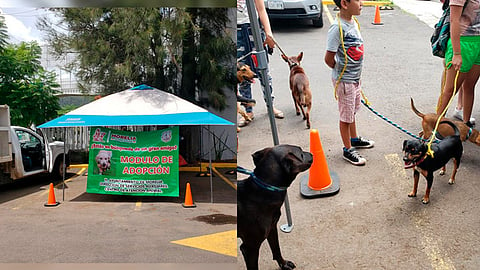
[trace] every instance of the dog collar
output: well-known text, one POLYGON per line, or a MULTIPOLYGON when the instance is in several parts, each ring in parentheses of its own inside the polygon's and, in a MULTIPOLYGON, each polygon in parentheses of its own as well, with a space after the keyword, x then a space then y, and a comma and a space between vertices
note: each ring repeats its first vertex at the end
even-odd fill
POLYGON ((243 168, 239 166, 238 165, 236 171, 250 176, 251 176, 252 179, 254 183, 258 185, 260 187, 269 191, 278 192, 286 191, 287 189, 287 187, 280 187, 274 186, 264 182, 254 174, 254 172, 243 168))
POLYGON ((412 162, 412 165, 407 166, 403 167, 406 169, 413 168, 417 166, 423 162, 426 158, 428 154, 425 154, 421 159, 415 162, 412 162))

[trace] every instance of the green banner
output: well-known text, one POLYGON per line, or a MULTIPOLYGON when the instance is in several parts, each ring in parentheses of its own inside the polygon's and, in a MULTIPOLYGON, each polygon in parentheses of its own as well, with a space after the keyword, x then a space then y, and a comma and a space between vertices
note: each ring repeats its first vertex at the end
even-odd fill
POLYGON ((87 193, 146 196, 162 196, 179 197, 179 164, 178 160, 179 152, 179 128, 176 126, 160 130, 144 132, 132 132, 99 127, 92 127, 90 133, 89 161, 87 183, 87 193))

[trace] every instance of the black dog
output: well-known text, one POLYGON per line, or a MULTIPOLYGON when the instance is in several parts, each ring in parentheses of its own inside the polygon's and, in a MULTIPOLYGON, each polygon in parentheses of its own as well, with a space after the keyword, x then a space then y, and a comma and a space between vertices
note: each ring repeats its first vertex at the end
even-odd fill
POLYGON ((244 180, 238 182, 237 196, 238 236, 242 241, 240 248, 244 257, 246 264, 248 270, 258 270, 259 249, 264 240, 267 239, 273 255, 273 259, 277 261, 282 270, 289 270, 295 268, 295 264, 290 261, 286 261, 281 254, 278 237, 277 224, 281 215, 281 207, 285 199, 287 189, 299 173, 309 169, 313 161, 312 153, 304 152, 300 147, 291 145, 279 145, 274 147, 268 148, 255 152, 252 156, 256 167, 248 179, 244 180))
POLYGON ((404 140, 403 145, 405 168, 414 168, 414 184, 412 192, 407 196, 412 197, 416 197, 416 196, 420 172, 426 178, 427 186, 425 194, 422 201, 425 205, 429 203, 429 196, 433 181, 433 172, 443 167, 450 159, 454 158, 454 166, 451 178, 449 180, 449 184, 454 184, 455 180, 455 176, 458 169, 463 151, 463 147, 458 128, 451 121, 443 121, 440 123, 446 123, 452 126, 455 131, 455 135, 445 137, 444 139, 437 143, 432 143, 431 148, 434 152, 433 157, 427 154, 428 147, 423 141, 417 140, 404 140))

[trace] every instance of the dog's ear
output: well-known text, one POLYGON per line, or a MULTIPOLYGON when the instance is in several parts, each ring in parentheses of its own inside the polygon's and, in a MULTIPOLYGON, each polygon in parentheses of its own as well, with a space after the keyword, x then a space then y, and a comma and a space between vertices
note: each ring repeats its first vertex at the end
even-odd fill
POLYGON ((302 60, 303 56, 303 52, 300 52, 298 56, 297 57, 298 62, 300 62, 302 60))
POLYGON ((271 150, 273 148, 269 147, 258 151, 253 154, 252 153, 252 157, 255 165, 256 167, 263 158, 264 158, 265 154, 271 150))
POLYGON ((402 151, 405 151, 407 143, 407 140, 404 140, 403 144, 402 151))
POLYGON ((282 54, 281 56, 284 61, 288 63, 288 57, 286 55, 282 54))

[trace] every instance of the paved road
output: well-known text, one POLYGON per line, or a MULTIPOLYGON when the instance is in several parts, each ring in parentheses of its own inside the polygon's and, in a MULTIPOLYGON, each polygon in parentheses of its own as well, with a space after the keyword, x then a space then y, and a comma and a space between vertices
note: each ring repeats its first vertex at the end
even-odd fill
MULTIPOLYGON (((85 193, 86 177, 79 169, 72 169, 77 175, 66 181, 65 190, 62 183, 58 183, 54 189, 55 199, 61 204, 55 207, 45 207, 49 193, 48 185, 50 180, 48 177, 23 180, 13 185, 4 185, 0 191, 0 232, 1 238, 0 269, 16 269, 8 263, 21 263, 15 266, 24 269, 36 269, 44 264, 66 263, 79 267, 88 262, 88 269, 104 269, 110 264, 121 264, 125 266, 131 263, 140 264, 136 269, 148 269, 154 266, 160 269, 174 265, 187 269, 199 269, 192 266, 218 264, 224 269, 235 269, 236 257, 235 243, 236 239, 236 191, 224 180, 214 175, 212 184, 214 204, 210 202, 210 182, 208 177, 198 177, 196 172, 180 172, 181 193, 179 198, 165 197, 153 197, 117 196, 85 193), (191 183, 191 192, 196 208, 183 208, 185 180, 191 183), (98 268, 93 268, 91 264, 98 264, 98 268)), ((219 172, 227 168, 217 168, 219 172)))
MULTIPOLYGON (((447 185, 448 177, 435 175, 430 205, 423 205, 420 200, 424 193, 425 181, 421 179, 418 198, 407 198, 412 186, 412 172, 404 170, 401 158, 402 141, 410 137, 362 107, 357 119, 359 133, 376 141, 375 149, 360 150, 369 162, 363 167, 354 167, 341 158, 341 145, 338 129, 338 114, 330 77, 330 70, 323 62, 327 30, 330 23, 326 20, 324 29, 316 29, 307 24, 275 21, 273 30, 276 40, 287 54, 305 53, 303 65, 310 79, 313 93, 312 126, 319 130, 324 153, 330 170, 337 173, 340 179, 340 192, 335 196, 316 199, 305 199, 300 196, 298 177, 289 190, 289 198, 294 227, 292 233, 281 233, 280 240, 284 256, 297 264, 298 269, 476 269, 480 266, 479 232, 480 212, 477 205, 480 187, 478 170, 480 147, 468 142, 464 143, 464 155, 455 186, 447 185)), ((433 112, 439 92, 442 60, 431 55, 429 40, 433 28, 415 16, 413 11, 405 11, 396 6, 394 10, 381 10, 382 26, 372 25, 375 8, 365 6, 359 19, 365 43, 365 63, 363 75, 363 89, 375 109, 404 128, 415 133, 421 129, 420 120, 410 109, 409 98, 414 97, 418 109, 424 112, 433 112)), ((276 120, 280 143, 291 143, 309 150, 309 133, 300 117, 296 117, 288 86, 288 67, 276 51, 271 60, 270 68, 274 79, 275 105, 285 112, 286 119, 276 120)), ((253 169, 251 154, 257 150, 273 145, 273 141, 260 88, 258 82, 254 91, 257 102, 254 122, 239 133, 238 165, 253 169)), ((261 250, 260 269, 267 270, 277 269, 276 263, 272 261, 269 247, 265 242, 261 250)), ((480 120, 480 112, 475 105, 473 116, 480 120)), ((286 223, 285 211, 282 207, 281 225, 286 223)), ((243 257, 238 255, 240 269, 244 269, 243 257)), ((421 1, 412 1, 419 5, 434 3, 421 1)), ((329 13, 334 14, 333 7, 328 7, 329 13)))

